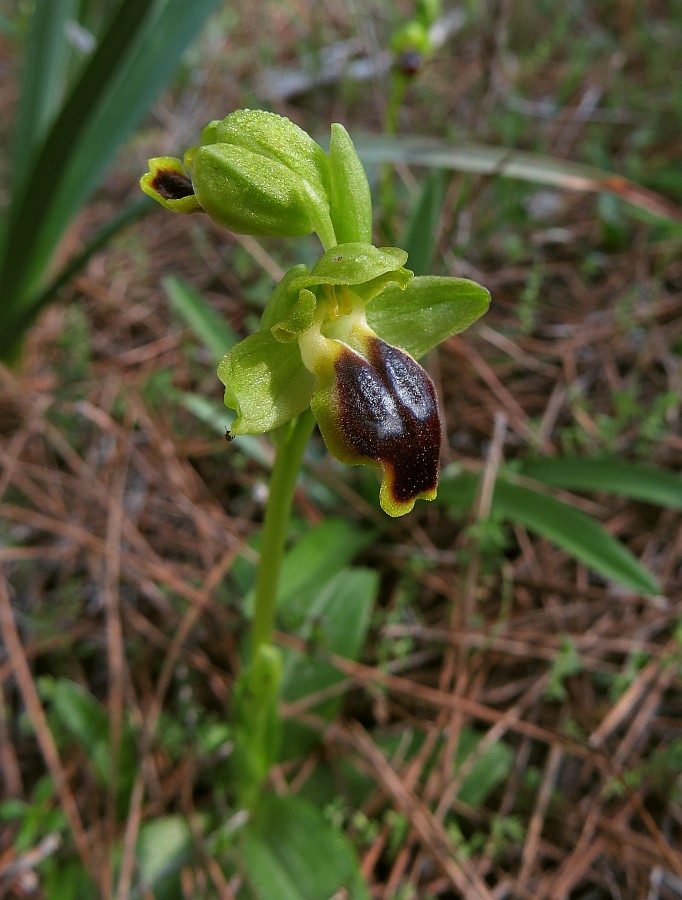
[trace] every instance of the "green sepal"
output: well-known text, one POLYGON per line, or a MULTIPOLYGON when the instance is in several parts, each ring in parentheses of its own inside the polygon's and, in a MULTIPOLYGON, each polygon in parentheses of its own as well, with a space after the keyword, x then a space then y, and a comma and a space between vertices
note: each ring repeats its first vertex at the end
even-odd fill
POLYGON ((307 133, 287 118, 268 111, 243 109, 232 113, 222 120, 209 123, 202 133, 201 144, 226 143, 248 150, 259 156, 278 161, 294 172, 307 182, 312 192, 323 202, 329 203, 330 186, 329 163, 323 150, 307 133))
POLYGON ((277 340, 270 331, 262 331, 248 337, 231 349, 223 358, 218 368, 218 377, 225 386, 225 405, 237 411, 237 417, 231 428, 231 434, 260 434, 278 427, 303 412, 308 406, 314 390, 315 378, 303 365, 297 342, 283 343, 277 340))
POLYGON ((316 231, 326 247, 337 243, 330 216, 330 185, 328 160, 322 148, 305 132, 285 117, 262 110, 237 110, 222 120, 209 123, 202 132, 201 145, 191 151, 187 161, 192 167, 192 176, 201 203, 215 221, 239 233, 278 236, 301 236, 316 231), (206 176, 222 157, 226 161, 216 169, 218 178, 206 176), (234 194, 230 178, 234 178, 241 194, 234 194), (227 185, 217 183, 227 177, 227 185))
POLYGON ((487 311, 490 303, 490 294, 485 288, 468 279, 433 276, 420 276, 412 279, 404 289, 389 284, 367 307, 366 313, 368 324, 385 341, 404 350, 417 359, 444 340, 465 330, 487 311))
POLYGON ((370 244, 372 239, 372 206, 370 190, 365 171, 351 139, 343 125, 336 123, 331 125, 331 133, 329 155, 331 183, 331 215, 338 243, 358 242, 370 244))
POLYGON ((277 701, 282 677, 282 664, 280 651, 272 645, 260 645, 250 663, 241 673, 235 685, 233 697, 234 748, 231 759, 234 782, 240 803, 248 808, 255 802, 261 785, 278 756, 281 728, 277 701))
POLYGON ((201 206, 214 221, 236 233, 279 237, 302 236, 312 233, 316 227, 312 206, 303 179, 283 164, 273 159, 264 164, 263 157, 245 149, 224 143, 199 147, 194 154, 192 162, 192 181, 197 198, 201 206))

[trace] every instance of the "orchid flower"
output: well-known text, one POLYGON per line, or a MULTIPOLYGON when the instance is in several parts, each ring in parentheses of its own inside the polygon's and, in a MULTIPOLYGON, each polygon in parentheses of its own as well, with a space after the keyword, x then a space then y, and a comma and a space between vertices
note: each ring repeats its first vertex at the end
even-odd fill
POLYGON ((222 359, 217 373, 225 388, 225 404, 237 412, 230 435, 258 434, 274 430, 311 408, 328 449, 343 463, 369 465, 382 469, 380 504, 388 515, 399 516, 411 511, 416 500, 436 497, 443 429, 434 384, 417 360, 440 342, 468 327, 487 310, 490 295, 483 287, 466 279, 429 276, 417 277, 406 267, 408 253, 398 248, 373 246, 371 196, 366 174, 344 126, 332 124, 329 153, 290 120, 264 111, 240 110, 204 128, 200 144, 186 152, 183 160, 166 157, 150 160, 150 170, 141 180, 142 189, 168 209, 183 213, 203 211, 220 224, 237 233, 294 237, 316 232, 325 252, 311 269, 297 264, 278 283, 263 313, 259 330, 233 347, 222 359))

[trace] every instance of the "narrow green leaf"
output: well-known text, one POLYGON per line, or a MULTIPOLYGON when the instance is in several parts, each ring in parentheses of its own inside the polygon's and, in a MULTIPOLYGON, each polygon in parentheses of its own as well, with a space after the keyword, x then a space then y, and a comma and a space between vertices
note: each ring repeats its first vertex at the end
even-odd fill
POLYGON ((682 207, 662 196, 622 177, 587 165, 508 148, 473 144, 456 144, 451 141, 421 136, 397 136, 354 136, 354 143, 361 158, 368 163, 399 163, 521 179, 540 184, 547 184, 569 190, 614 194, 627 202, 656 216, 678 222, 682 221, 682 207))
POLYGON ((257 900, 323 900, 342 895, 350 900, 368 900, 369 895, 361 875, 357 857, 346 836, 331 825, 320 810, 300 797, 263 795, 253 819, 240 833, 239 848, 239 859, 249 890, 249 896, 257 900))
POLYGON ((209 303, 206 298, 185 281, 175 276, 169 276, 163 279, 163 285, 172 307, 182 318, 198 338, 212 354, 217 363, 229 349, 237 343, 238 336, 225 320, 209 303))
POLYGON ((405 350, 417 359, 445 339, 466 329, 485 313, 490 303, 489 291, 468 279, 431 276, 418 276, 411 280, 403 290, 395 285, 388 285, 379 296, 373 299, 367 306, 367 321, 382 339, 405 350))
POLYGON ((648 595, 660 594, 660 587, 654 578, 619 541, 614 538, 594 519, 575 507, 535 490, 498 478, 495 487, 492 507, 493 511, 508 520, 519 523, 538 534, 550 540, 586 565, 606 578, 617 582, 633 590, 648 595))
MULTIPOLYGON (((594 519, 575 507, 535 490, 498 478, 495 487, 491 511, 503 520, 520 524, 551 541, 604 577, 647 595, 654 595, 660 592, 660 587, 655 579, 620 542, 613 537, 594 519)), ((470 508, 475 499, 479 477, 467 472, 459 472, 449 477, 447 472, 441 477, 438 500, 460 515, 470 508)))
POLYGON ((111 758, 109 742, 109 727, 107 714, 94 697, 78 684, 66 679, 44 679, 41 683, 41 693, 50 699, 50 719, 81 745, 95 772, 101 783, 106 784, 111 777, 111 758))
POLYGON ((0 330, 0 356, 9 356, 20 335, 10 315, 18 307, 31 306, 33 295, 38 291, 55 247, 71 219, 96 186, 120 145, 129 135, 176 66, 182 50, 195 34, 209 12, 217 6, 217 0, 122 0, 96 48, 70 92, 39 150, 32 158, 33 163, 11 201, 3 258, 0 267, 0 290, 5 302, 0 330))
POLYGON ((67 23, 76 14, 77 0, 44 0, 35 4, 24 55, 12 153, 12 189, 16 192, 29 167, 36 147, 54 117, 63 98, 70 52, 67 36, 67 23))
POLYGON ((519 468, 519 474, 551 486, 572 490, 591 491, 610 493, 667 507, 682 509, 682 478, 678 474, 636 462, 629 462, 616 459, 556 457, 524 461, 519 468))
POLYGON ((422 187, 408 222, 405 238, 403 245, 408 253, 408 266, 417 276, 427 274, 436 248, 436 231, 445 198, 444 175, 442 171, 437 170, 428 173, 424 179, 422 187))
MULTIPOLYGON (((224 434, 234 416, 221 402, 215 401, 201 394, 185 392, 178 392, 173 394, 173 398, 199 420, 219 434, 224 434)), ((226 447, 226 463, 230 464, 230 453, 239 453, 253 460, 267 470, 272 466, 272 453, 265 450, 264 439, 252 435, 241 435, 238 441, 232 441, 230 445, 226 447)))
MULTIPOLYGON (((465 778, 457 794, 459 800, 475 808, 480 808, 490 793, 508 777, 514 761, 515 755, 510 746, 500 741, 489 746, 478 756, 469 773, 465 778)), ((483 735, 475 729, 462 729, 458 747, 454 775, 458 769, 476 749, 483 735)))

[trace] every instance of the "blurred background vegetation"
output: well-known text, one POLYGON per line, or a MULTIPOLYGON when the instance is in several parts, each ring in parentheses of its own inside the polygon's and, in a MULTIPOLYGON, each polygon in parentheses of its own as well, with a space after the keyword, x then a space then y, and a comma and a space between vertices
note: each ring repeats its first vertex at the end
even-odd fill
POLYGON ((0 897, 332 897, 318 868, 341 830, 348 836, 338 867, 352 897, 681 897, 682 495, 681 481, 682 179, 680 152, 682 2, 446 2, 430 23, 430 44, 407 61, 394 36, 421 11, 413 3, 181 0, 6 2, 0 12, 0 120, 3 221, 0 246, 0 613, 4 654, 0 661, 0 897), (230 700, 253 579, 271 448, 261 439, 223 441, 230 420, 214 370, 222 351, 253 328, 276 279, 291 264, 317 258, 315 242, 256 241, 220 231, 203 217, 173 217, 140 198, 137 183, 149 156, 181 154, 207 121, 244 106, 274 109, 324 141, 332 121, 345 123, 367 164, 376 202, 377 243, 405 243, 416 268, 476 279, 491 291, 494 305, 481 323, 428 357, 428 368, 440 392, 448 437, 439 500, 396 522, 377 511, 374 473, 342 468, 314 441, 298 491, 280 603, 287 721, 267 824, 245 824, 229 793, 230 700), (281 858, 281 834, 310 832, 307 800, 322 811, 329 830, 281 858))

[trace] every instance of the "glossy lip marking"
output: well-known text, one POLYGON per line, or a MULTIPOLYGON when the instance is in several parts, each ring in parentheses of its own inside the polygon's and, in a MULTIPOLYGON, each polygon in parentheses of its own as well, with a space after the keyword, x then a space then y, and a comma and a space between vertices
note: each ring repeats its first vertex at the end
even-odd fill
POLYGON ((442 431, 435 390, 429 376, 409 355, 377 338, 367 340, 368 350, 366 360, 349 350, 342 351, 335 362, 340 429, 352 454, 380 463, 388 476, 390 495, 395 502, 402 505, 409 504, 426 495, 434 495, 437 488, 442 431))

